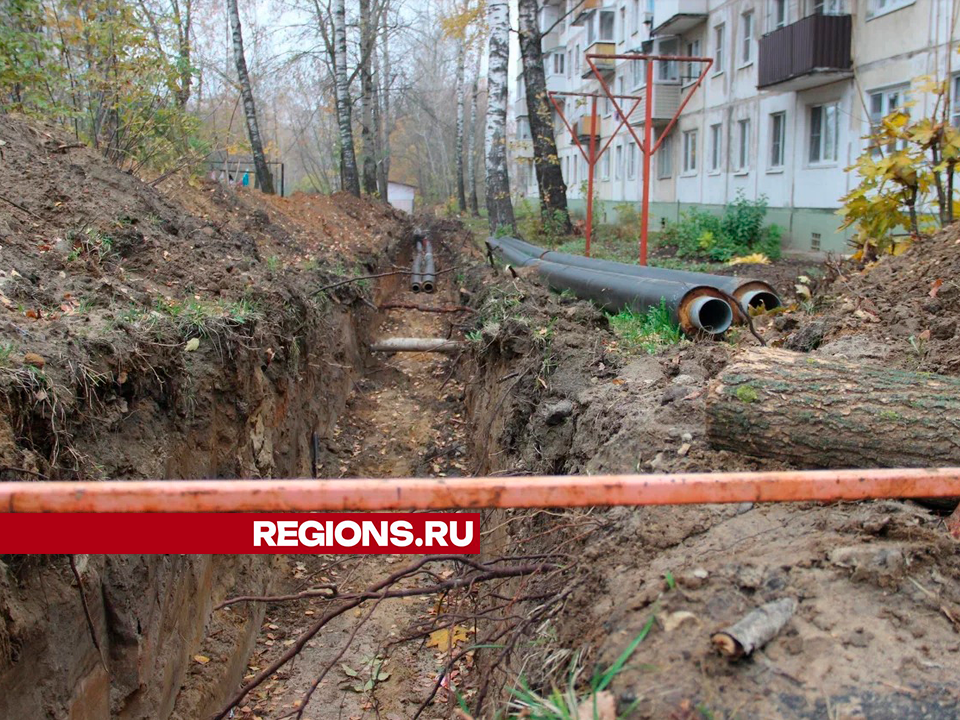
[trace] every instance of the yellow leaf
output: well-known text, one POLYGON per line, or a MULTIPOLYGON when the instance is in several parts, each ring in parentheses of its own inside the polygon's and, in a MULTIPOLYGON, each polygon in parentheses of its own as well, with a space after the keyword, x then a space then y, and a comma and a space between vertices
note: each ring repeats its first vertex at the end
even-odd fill
POLYGON ((762 265, 771 264, 769 259, 764 253, 754 253, 749 255, 734 257, 727 262, 728 265, 749 264, 764 264, 762 265))
POLYGON ((192 657, 195 661, 201 664, 206 664, 210 662, 210 658, 206 656, 202 655, 196 655, 192 657))
POLYGON ((429 639, 427 643, 427 647, 436 647, 443 652, 447 652, 454 646, 460 642, 466 641, 469 637, 467 628, 460 626, 456 626, 452 628, 443 628, 430 633, 429 639))

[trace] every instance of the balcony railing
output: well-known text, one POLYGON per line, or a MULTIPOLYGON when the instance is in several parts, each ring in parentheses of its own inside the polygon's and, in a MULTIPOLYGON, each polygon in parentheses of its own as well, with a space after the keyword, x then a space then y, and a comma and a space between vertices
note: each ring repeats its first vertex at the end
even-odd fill
POLYGON ((663 35, 681 34, 701 23, 706 19, 708 12, 708 0, 657 0, 654 4, 653 21, 653 27, 656 34, 663 35))
POLYGON ((809 16, 762 37, 759 44, 758 87, 762 89, 770 86, 785 84, 781 89, 803 89, 816 86, 850 74, 852 66, 851 47, 852 20, 850 15, 816 15, 809 16))
MULTIPOLYGON (((674 116, 679 108, 682 92, 681 86, 677 83, 670 83, 654 82, 652 90, 652 96, 651 115, 654 126, 660 126, 669 122, 674 116)), ((630 124, 636 126, 642 126, 645 120, 645 109, 646 103, 645 88, 639 88, 634 94, 643 98, 629 118, 630 124)), ((617 101, 626 113, 633 103, 628 100, 617 101)))

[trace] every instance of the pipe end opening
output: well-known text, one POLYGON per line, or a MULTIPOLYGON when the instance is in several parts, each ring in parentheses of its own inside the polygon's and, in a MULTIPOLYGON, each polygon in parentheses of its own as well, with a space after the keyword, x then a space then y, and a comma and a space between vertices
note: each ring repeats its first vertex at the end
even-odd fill
POLYGON ((781 300, 777 295, 768 291, 758 290, 756 291, 748 292, 744 294, 743 301, 750 307, 756 309, 762 308, 768 311, 772 310, 781 306, 781 300))
POLYGON ((413 283, 412 282, 411 287, 412 292, 417 293, 421 292, 421 285, 418 283, 413 283))
POLYGON ((733 310, 727 302, 717 298, 707 297, 698 299, 691 314, 691 318, 696 326, 701 330, 710 334, 720 334, 728 330, 733 321, 733 310))
POLYGON ((422 286, 421 285, 421 290, 425 293, 432 294, 435 290, 433 283, 428 282, 424 282, 422 286))

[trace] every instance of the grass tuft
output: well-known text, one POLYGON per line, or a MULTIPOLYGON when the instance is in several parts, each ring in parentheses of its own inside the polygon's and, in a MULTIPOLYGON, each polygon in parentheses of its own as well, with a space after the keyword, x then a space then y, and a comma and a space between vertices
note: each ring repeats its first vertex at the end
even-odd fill
POLYGON ((650 308, 644 314, 630 309, 624 309, 619 313, 610 317, 610 322, 621 343, 621 347, 628 352, 636 352, 640 350, 652 354, 669 345, 681 343, 684 336, 679 324, 675 323, 665 301, 662 298, 660 304, 650 308))

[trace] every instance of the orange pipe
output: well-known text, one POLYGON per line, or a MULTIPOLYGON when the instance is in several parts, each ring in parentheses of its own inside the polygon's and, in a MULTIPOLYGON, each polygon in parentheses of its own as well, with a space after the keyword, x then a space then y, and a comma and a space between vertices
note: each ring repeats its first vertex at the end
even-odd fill
POLYGON ((0 512, 226 512, 329 511, 604 506, 622 505, 631 506, 712 503, 858 500, 873 498, 960 497, 960 468, 936 469, 888 469, 769 472, 741 472, 706 474, 590 476, 297 480, 201 480, 69 482, 0 482, 0 512))

